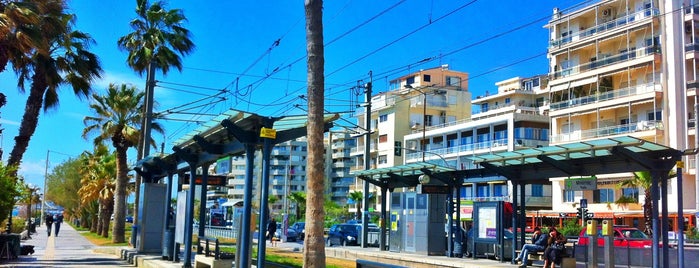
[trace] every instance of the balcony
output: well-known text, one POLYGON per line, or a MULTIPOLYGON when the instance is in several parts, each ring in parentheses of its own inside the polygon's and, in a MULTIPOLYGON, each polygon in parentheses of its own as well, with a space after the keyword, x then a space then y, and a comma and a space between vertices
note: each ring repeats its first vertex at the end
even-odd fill
POLYGON ((656 91, 657 93, 662 91, 659 84, 649 83, 644 84, 633 86, 615 90, 608 91, 594 95, 588 96, 557 102, 552 102, 550 106, 550 111, 553 111, 570 108, 596 103, 604 101, 618 99, 630 96, 639 95, 656 91))
POLYGON ((575 131, 565 134, 553 135, 550 142, 555 143, 570 142, 610 136, 619 135, 631 134, 639 132, 655 130, 662 130, 664 129, 662 121, 649 121, 645 120, 636 123, 624 124, 579 131, 575 131))
POLYGON ((621 17, 611 21, 596 24, 585 30, 581 31, 576 34, 572 35, 563 36, 550 42, 550 47, 559 47, 565 44, 598 34, 598 35, 618 28, 625 25, 630 24, 634 21, 653 16, 657 16, 659 14, 659 10, 654 8, 648 8, 626 16, 621 17))
MULTIPOLYGON (((357 146, 353 148, 351 150, 352 155, 353 154, 363 154, 365 146, 357 146)), ((377 150, 377 147, 375 143, 372 143, 370 147, 370 151, 372 152, 377 150)))
POLYGON ((582 64, 557 71, 550 75, 553 79, 557 79, 570 76, 584 72, 612 65, 618 63, 626 62, 649 55, 660 53, 660 46, 654 45, 650 45, 639 48, 631 49, 631 50, 602 58, 582 64))
MULTIPOLYGON (((458 146, 435 149, 425 151, 426 156, 431 156, 436 155, 445 156, 449 154, 466 152, 470 153, 479 150, 485 150, 492 149, 507 150, 507 138, 492 141, 488 141, 462 145, 458 146)), ((422 159, 423 152, 412 152, 406 154, 406 162, 412 162, 417 161, 422 159)))

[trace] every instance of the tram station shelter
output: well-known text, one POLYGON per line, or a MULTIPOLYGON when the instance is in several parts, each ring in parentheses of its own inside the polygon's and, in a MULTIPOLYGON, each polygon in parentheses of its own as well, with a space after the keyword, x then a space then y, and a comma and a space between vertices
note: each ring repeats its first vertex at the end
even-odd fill
MULTIPOLYGON (((590 176, 594 175, 627 172, 649 171, 653 179, 651 188, 653 207, 652 216, 653 234, 668 233, 668 221, 660 221, 659 208, 662 208, 662 218, 668 219, 667 193, 669 174, 684 154, 696 154, 696 149, 682 151, 631 136, 616 137, 537 148, 532 148, 474 156, 470 157, 480 168, 468 170, 457 170, 428 163, 412 163, 408 165, 360 171, 354 173, 357 177, 381 188, 382 194, 382 219, 388 219, 385 207, 388 190, 392 192, 399 187, 413 187, 424 192, 426 185, 428 191, 443 192, 434 188, 447 187, 447 208, 457 208, 447 212, 448 225, 453 221, 451 212, 455 212, 457 222, 460 212, 458 191, 462 184, 474 180, 495 176, 502 176, 511 182, 513 187, 512 195, 513 201, 513 224, 520 228, 512 228, 520 244, 524 244, 525 237, 523 232, 518 233, 516 229, 525 230, 525 202, 524 193, 525 185, 534 183, 541 184, 554 177, 590 176), (431 180, 424 180, 427 175, 431 180)), ((659 235, 655 235, 652 251, 654 267, 659 267, 661 258, 659 235)), ((449 233, 447 256, 453 256, 453 240, 455 236, 449 233)), ((668 258, 668 247, 662 247, 663 268, 667 266, 668 258)), ((668 245, 668 238, 664 235, 662 243, 668 245)), ((383 238, 386 226, 382 224, 381 233, 383 238)), ((382 243, 380 247, 382 250, 386 244, 382 243)), ((682 194, 677 199, 683 199, 682 194)))

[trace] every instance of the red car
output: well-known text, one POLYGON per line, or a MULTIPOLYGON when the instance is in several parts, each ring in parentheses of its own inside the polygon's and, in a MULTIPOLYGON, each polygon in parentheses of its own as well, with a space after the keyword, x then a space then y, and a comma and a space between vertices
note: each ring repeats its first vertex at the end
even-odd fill
MULTIPOLYGON (((648 237, 645 233, 638 229, 633 227, 627 227, 613 226, 614 240, 614 246, 617 247, 644 248, 652 248, 652 239, 648 237)), ((589 242, 589 237, 586 233, 586 227, 584 227, 580 233, 578 241, 578 245, 583 246, 587 246, 589 242)), ((598 227, 597 233, 598 238, 597 242, 598 246, 604 246, 605 242, 604 238, 601 232, 601 227, 598 227)))

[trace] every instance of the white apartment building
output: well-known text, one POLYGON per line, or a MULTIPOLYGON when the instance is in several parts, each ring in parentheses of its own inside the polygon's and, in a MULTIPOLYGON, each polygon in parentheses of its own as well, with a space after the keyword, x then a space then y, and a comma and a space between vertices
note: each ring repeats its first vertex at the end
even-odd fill
MULTIPOLYGON (((418 130, 434 127, 459 121, 471 117, 471 94, 467 87, 468 73, 449 70, 447 64, 436 68, 421 70, 390 81, 390 88, 386 91, 371 96, 371 125, 366 127, 365 112, 363 108, 358 109, 356 113, 358 133, 366 133, 366 129, 371 132, 370 144, 366 144, 364 135, 356 135, 356 146, 351 151, 351 156, 356 158, 355 165, 351 170, 364 170, 364 146, 370 146, 371 169, 403 165, 407 150, 403 150, 400 155, 394 154, 394 147, 403 142, 404 136, 418 130)), ((363 191, 362 181, 358 180, 349 191, 363 191)), ((373 196, 379 198, 380 192, 372 185, 369 191, 377 193, 373 196)), ((378 212, 380 203, 375 201, 375 207, 378 212)), ((426 144, 422 144, 418 149, 426 149, 426 144)))
POLYGON ((355 166, 355 159, 350 154, 351 149, 356 146, 356 139, 346 132, 339 132, 329 131, 326 136, 326 178, 328 178, 326 185, 327 190, 326 194, 330 196, 332 201, 341 206, 347 205, 348 201, 348 194, 350 190, 350 186, 354 185, 355 179, 350 173, 350 168, 355 166))
MULTIPOLYGON (((496 83, 497 93, 477 97, 472 101, 473 111, 472 117, 424 129, 417 129, 404 137, 404 143, 411 151, 405 155, 405 163, 421 162, 425 161, 461 170, 475 168, 469 157, 480 155, 548 145, 549 131, 549 118, 545 113, 548 95, 546 76, 536 76, 529 78, 512 78, 496 83), (425 148, 424 152, 418 149, 425 148)), ((467 179, 462 186, 460 196, 462 201, 461 214, 463 218, 470 218, 473 201, 511 201, 512 185, 503 177, 467 179)), ((544 185, 527 185, 525 191, 529 211, 551 210, 551 184, 544 185)))
MULTIPOLYGON (((692 8, 682 12, 680 4, 688 5, 691 1, 627 0, 605 0, 566 13, 554 8, 552 20, 545 26, 550 32, 548 55, 550 63, 550 96, 551 144, 555 145, 628 135, 682 150, 696 147, 696 129, 693 121, 688 124, 688 119, 693 118, 696 99, 697 56, 694 43, 698 32, 695 25, 699 18, 692 8)), ((552 178, 554 211, 575 213, 580 199, 585 198, 596 218, 614 219, 615 223, 643 228, 643 212, 641 206, 644 195, 644 188, 618 188, 619 182, 633 178, 633 174, 601 174, 597 176, 597 191, 566 191, 563 183, 565 178, 552 178), (614 203, 622 196, 634 203, 614 203)), ((695 177, 696 169, 692 159, 685 157, 685 161, 691 160, 683 176, 684 208, 685 215, 693 215, 696 211, 695 177)), ((673 222, 671 226, 677 226, 677 180, 673 177, 668 185, 669 212, 673 222)))
MULTIPOLYGON (((286 198, 292 192, 306 191, 306 170, 307 144, 305 137, 275 145, 271 151, 270 160, 269 192, 269 197, 273 197, 276 202, 270 204, 271 212, 281 215, 283 213, 294 213, 295 204, 286 198)), ((230 157, 230 170, 227 174, 228 178, 228 194, 229 200, 243 200, 245 184, 246 156, 242 155, 230 157)), ((259 204, 260 188, 260 182, 259 180, 262 176, 262 168, 256 168, 253 177, 253 203, 259 204)), ((257 150, 255 156, 255 167, 262 167, 262 156, 261 151, 257 150)))

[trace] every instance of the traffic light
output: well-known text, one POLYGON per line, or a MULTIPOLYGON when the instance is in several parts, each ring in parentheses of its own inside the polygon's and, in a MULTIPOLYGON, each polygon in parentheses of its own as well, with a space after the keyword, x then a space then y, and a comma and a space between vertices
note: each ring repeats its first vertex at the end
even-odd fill
POLYGON ((587 214, 587 209, 582 207, 578 207, 577 210, 576 216, 577 218, 581 218, 585 215, 587 214))
POLYGON ((395 141, 394 144, 394 156, 401 156, 402 154, 402 142, 400 141, 395 141))

